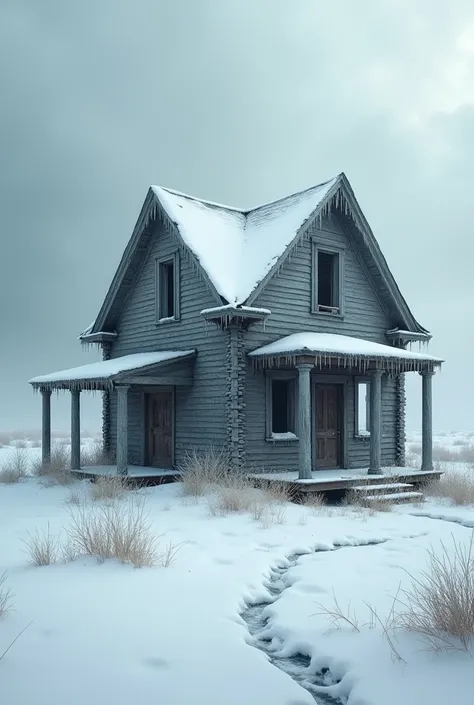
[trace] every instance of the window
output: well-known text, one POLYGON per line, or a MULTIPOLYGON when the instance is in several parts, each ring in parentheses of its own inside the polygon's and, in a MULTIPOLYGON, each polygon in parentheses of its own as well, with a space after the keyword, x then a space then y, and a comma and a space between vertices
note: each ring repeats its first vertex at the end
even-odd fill
POLYGON ((356 427, 355 431, 357 436, 370 436, 370 382, 366 381, 358 381, 356 384, 356 427))
POLYGON ((295 377, 286 375, 284 372, 283 375, 268 376, 267 381, 267 425, 266 434, 268 439, 275 440, 289 440, 296 439, 295 430, 295 377))
POLYGON ((316 313, 335 314, 341 314, 342 304, 342 253, 336 251, 326 250, 313 244, 313 294, 312 311, 316 313))
POLYGON ((178 269, 178 260, 177 253, 167 260, 156 260, 156 316, 157 322, 164 322, 178 319, 179 292, 178 269))

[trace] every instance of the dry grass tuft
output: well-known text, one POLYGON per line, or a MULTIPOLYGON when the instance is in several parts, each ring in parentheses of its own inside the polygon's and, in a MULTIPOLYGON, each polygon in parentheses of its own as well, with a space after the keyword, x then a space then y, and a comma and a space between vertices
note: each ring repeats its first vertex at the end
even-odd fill
POLYGON ((197 497, 202 496, 214 485, 222 484, 230 474, 230 466, 228 454, 221 450, 212 447, 203 451, 194 450, 187 452, 183 460, 178 469, 182 475, 181 481, 183 495, 197 497))
POLYGON ((66 504, 75 505, 81 504, 84 500, 84 494, 80 489, 76 488, 71 488, 66 496, 65 500, 64 500, 66 504))
POLYGON ((90 489, 91 496, 94 501, 114 501, 121 498, 133 488, 129 478, 118 475, 114 476, 103 476, 99 477, 91 484, 90 489))
POLYGON ((438 554, 432 549, 428 551, 428 568, 421 573, 420 579, 409 575, 412 580, 411 588, 403 591, 402 609, 397 616, 397 627, 419 634, 431 650, 435 651, 448 650, 471 650, 474 636, 474 572, 473 533, 471 539, 467 547, 453 537, 452 544, 448 547, 441 543, 441 550, 438 554))
POLYGON ((37 566, 46 566, 57 562, 59 551, 59 540, 57 536, 50 533, 49 523, 47 529, 42 531, 38 530, 33 534, 28 533, 28 537, 24 542, 26 548, 25 551, 29 558, 29 564, 37 566))
POLYGON ((74 483, 76 480, 70 469, 70 456, 67 447, 56 443, 51 450, 51 458, 49 463, 45 464, 40 460, 33 464, 33 474, 42 479, 48 484, 68 485, 74 483))
POLYGON ((249 512, 253 510, 256 502, 255 491, 244 478, 237 474, 234 476, 229 476, 224 484, 218 485, 208 499, 208 506, 211 514, 217 516, 225 516, 230 513, 236 513, 249 512))
POLYGON ((103 448, 103 443, 96 441, 94 443, 86 448, 81 448, 81 466, 86 467, 103 466, 112 465, 114 461, 112 453, 106 453, 103 448))
POLYGON ((157 548, 157 537, 152 533, 144 501, 140 498, 134 497, 133 501, 123 503, 113 502, 90 507, 84 504, 70 508, 71 525, 67 530, 69 540, 67 549, 70 555, 94 556, 101 562, 112 557, 123 563, 129 563, 136 567, 150 566, 159 564, 159 558, 157 548))
POLYGON ((9 453, 9 455, 0 472, 0 483, 7 484, 12 484, 17 483, 28 474, 29 464, 27 449, 17 447, 9 453))
POLYGON ((440 497, 450 499, 454 504, 462 506, 474 504, 474 471, 466 469, 462 471, 446 471, 439 481, 427 484, 424 489, 426 495, 432 497, 440 497))
POLYGON ((5 582, 6 584, 7 575, 8 574, 4 573, 0 575, 0 618, 4 617, 12 608, 13 598, 13 594, 10 589, 6 587, 5 582))
POLYGON ((313 512, 317 513, 326 506, 326 496, 322 493, 307 493, 304 497, 303 505, 309 507, 313 512))

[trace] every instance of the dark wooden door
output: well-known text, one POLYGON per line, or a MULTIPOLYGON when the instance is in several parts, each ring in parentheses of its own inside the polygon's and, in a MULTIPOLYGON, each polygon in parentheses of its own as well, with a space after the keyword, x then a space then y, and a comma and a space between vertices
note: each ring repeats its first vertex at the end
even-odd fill
POLYGON ((342 397, 340 385, 321 384, 315 386, 315 449, 314 468, 336 468, 341 466, 341 401, 342 397))
POLYGON ((147 434, 146 438, 147 448, 147 465, 154 467, 167 468, 171 468, 173 463, 173 446, 174 440, 173 425, 174 421, 173 414, 173 392, 170 390, 161 390, 158 392, 147 395, 147 434))

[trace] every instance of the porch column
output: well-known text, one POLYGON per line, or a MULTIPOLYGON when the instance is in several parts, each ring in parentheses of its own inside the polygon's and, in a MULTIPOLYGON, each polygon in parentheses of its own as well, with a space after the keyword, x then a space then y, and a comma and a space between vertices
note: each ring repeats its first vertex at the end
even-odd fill
POLYGON ((369 474, 381 474, 381 435, 382 397, 381 390, 382 370, 375 370, 370 379, 370 455, 369 474))
POLYGON ((80 390, 76 389, 71 389, 71 470, 80 470, 80 394, 80 390))
POLYGON ((51 458, 51 391, 46 389, 41 389, 42 401, 42 462, 43 466, 49 465, 51 458))
POLYGON ((296 365, 298 372, 298 415, 297 432, 299 440, 299 479, 312 479, 312 459, 311 426, 311 394, 310 375, 313 365, 306 363, 296 365))
POLYGON ((421 471, 433 471, 433 442, 432 419, 432 379, 435 372, 429 371, 424 371, 420 373, 422 378, 422 458, 421 471))
POLYGON ((117 474, 127 475, 128 467, 128 394, 129 386, 117 386, 117 443, 116 452, 117 474))

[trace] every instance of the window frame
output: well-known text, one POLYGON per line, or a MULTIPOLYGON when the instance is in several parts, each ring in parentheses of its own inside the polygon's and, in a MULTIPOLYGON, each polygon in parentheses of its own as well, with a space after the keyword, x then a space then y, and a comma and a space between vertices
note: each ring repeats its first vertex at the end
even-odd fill
POLYGON ((311 267, 311 314, 328 317, 343 318, 344 314, 344 249, 323 244, 315 240, 312 240, 311 267), (326 254, 337 256, 337 288, 338 313, 327 311, 319 310, 318 295, 318 255, 320 252, 326 254))
POLYGON ((364 439, 369 440, 371 435, 370 432, 370 405, 371 389, 372 389, 370 377, 366 376, 361 377, 355 377, 354 380, 355 387, 354 392, 354 408, 355 412, 354 417, 354 434, 355 438, 364 439), (359 428, 359 384, 366 384, 368 388, 367 390, 366 409, 366 424, 368 428, 367 433, 360 433, 359 428))
POLYGON ((178 250, 169 255, 155 258, 155 325, 161 325, 175 322, 180 320, 180 263, 178 250), (165 317, 161 316, 161 273, 163 265, 173 263, 174 291, 174 315, 171 317, 165 317))
POLYGON ((266 372, 265 381, 266 392, 265 395, 265 406, 266 410, 265 419, 265 441, 273 443, 291 443, 299 440, 296 433, 297 413, 297 375, 296 371, 271 370, 266 372), (290 407, 289 411, 292 422, 291 425, 295 430, 288 433, 293 433, 295 437, 285 438, 274 437, 272 429, 273 423, 273 410, 272 387, 273 381, 286 381, 291 382, 288 399, 290 407))

